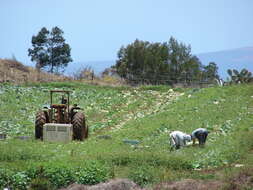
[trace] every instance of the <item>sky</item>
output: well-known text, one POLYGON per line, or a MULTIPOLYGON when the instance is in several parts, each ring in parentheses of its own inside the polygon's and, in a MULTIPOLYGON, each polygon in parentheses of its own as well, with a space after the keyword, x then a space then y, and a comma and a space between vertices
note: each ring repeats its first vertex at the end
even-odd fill
POLYGON ((72 49, 71 54, 74 62, 114 60, 117 58, 117 52, 122 45, 127 45, 137 39, 153 42, 167 42, 171 36, 175 37, 178 41, 191 45, 193 54, 245 47, 253 46, 253 0, 123 0, 13 0, 0 0, 0 58, 10 58, 14 55, 16 59, 28 65, 32 65, 27 51, 31 46, 31 40, 32 36, 37 34, 42 27, 50 29, 55 26, 60 27, 64 32, 64 37, 72 49))

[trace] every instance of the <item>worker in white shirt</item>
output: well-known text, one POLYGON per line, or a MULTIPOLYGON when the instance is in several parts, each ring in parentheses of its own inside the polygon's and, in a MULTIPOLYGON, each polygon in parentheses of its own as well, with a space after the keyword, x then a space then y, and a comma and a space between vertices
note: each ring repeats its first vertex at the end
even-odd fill
POLYGON ((191 141, 191 135, 189 135, 180 131, 174 131, 170 133, 170 140, 171 150, 175 148, 175 149, 179 149, 181 147, 186 146, 186 142, 189 141, 191 141))
POLYGON ((192 132, 192 136, 193 144, 194 146, 195 144, 196 139, 198 139, 199 145, 204 145, 206 141, 208 134, 209 133, 207 129, 203 128, 199 128, 195 130, 192 132))

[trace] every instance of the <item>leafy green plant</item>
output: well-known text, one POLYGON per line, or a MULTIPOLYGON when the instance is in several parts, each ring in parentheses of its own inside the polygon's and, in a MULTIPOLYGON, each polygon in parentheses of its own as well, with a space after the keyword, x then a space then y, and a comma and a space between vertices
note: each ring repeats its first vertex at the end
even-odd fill
POLYGON ((18 172, 11 171, 6 169, 0 169, 0 187, 3 188, 7 187, 13 189, 15 189, 26 190, 29 183, 31 179, 29 177, 24 171, 18 172))
POLYGON ((39 167, 33 166, 24 171, 12 171, 5 169, 0 169, 0 181, 1 187, 11 187, 15 189, 27 189, 28 185, 32 190, 32 188, 36 189, 36 187, 46 188, 55 187, 57 188, 65 186, 75 182, 82 184, 94 184, 105 181, 110 177, 112 173, 109 168, 98 162, 92 161, 94 162, 87 162, 83 163, 80 167, 73 167, 73 166, 61 163, 59 164, 53 163, 55 164, 49 164, 39 167))
POLYGON ((55 165, 53 166, 49 166, 45 167, 43 175, 55 186, 57 187, 66 186, 74 182, 75 182, 74 170, 65 166, 59 166, 55 165))
POLYGON ((5 169, 0 169, 0 188, 2 189, 6 187, 9 187, 11 184, 11 172, 9 170, 5 169))
POLYGON ((77 169, 75 173, 77 177, 77 183, 83 184, 87 184, 92 185, 101 182, 103 182, 110 177, 111 173, 108 168, 97 162, 89 162, 91 163, 86 163, 85 167, 81 167, 77 169))
POLYGON ((134 168, 133 171, 132 169, 128 177, 134 181, 134 182, 143 187, 144 186, 148 184, 149 183, 150 183, 154 182, 155 178, 154 180, 154 175, 153 171, 151 167, 145 167, 141 166, 143 167, 134 168))

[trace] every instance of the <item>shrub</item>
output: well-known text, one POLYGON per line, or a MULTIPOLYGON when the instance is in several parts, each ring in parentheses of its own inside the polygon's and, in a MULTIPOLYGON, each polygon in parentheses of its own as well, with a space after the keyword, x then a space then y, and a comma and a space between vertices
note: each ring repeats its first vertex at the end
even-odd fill
POLYGON ((108 168, 98 162, 93 161, 93 162, 86 163, 84 167, 79 167, 75 172, 77 180, 77 183, 82 184, 87 184, 92 185, 97 183, 102 182, 106 180, 110 177, 111 173, 108 168))
POLYGON ((52 163, 42 166, 38 167, 36 166, 32 166, 24 171, 12 171, 5 169, 0 169, 0 188, 9 187, 14 189, 18 189, 22 190, 27 188, 30 184, 30 189, 36 189, 36 187, 41 187, 49 189, 53 187, 57 188, 65 186, 75 182, 82 184, 94 184, 106 181, 112 175, 109 169, 105 166, 98 162, 92 161, 93 162, 87 161, 85 163, 81 164, 81 166, 77 168, 65 163, 52 163))
POLYGON ((55 186, 57 187, 66 186, 74 182, 75 182, 75 173, 73 169, 64 166, 60 166, 56 165, 57 166, 49 166, 45 167, 45 169, 43 175, 47 178, 48 178, 51 183, 55 186))
POLYGON ((145 167, 143 166, 136 169, 135 167, 132 171, 131 171, 128 177, 134 181, 134 182, 143 187, 144 186, 150 183, 154 182, 154 175, 153 171, 151 167, 145 167))
POLYGON ((0 189, 3 189, 5 187, 9 187, 9 186, 11 183, 11 178, 10 178, 11 176, 10 171, 5 169, 0 169, 0 189))
POLYGON ((15 172, 5 169, 0 169, 0 187, 3 188, 7 187, 12 189, 16 189, 23 190, 27 189, 28 183, 29 185, 30 180, 29 176, 24 172, 15 172))

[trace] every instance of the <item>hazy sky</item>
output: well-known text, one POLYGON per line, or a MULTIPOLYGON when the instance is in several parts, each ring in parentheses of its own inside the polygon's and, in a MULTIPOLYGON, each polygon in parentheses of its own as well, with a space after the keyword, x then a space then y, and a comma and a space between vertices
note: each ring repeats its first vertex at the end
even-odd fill
POLYGON ((36 34, 44 26, 51 30, 52 26, 57 26, 63 29, 65 38, 72 48, 72 57, 74 62, 89 61, 114 60, 120 47, 133 42, 136 38, 153 42, 162 42, 167 41, 172 36, 181 41, 192 46, 192 52, 195 54, 249 46, 253 46, 253 0, 123 0, 14 0, 0 0, 0 58, 9 58, 14 54, 16 58, 26 64, 31 64, 30 59, 27 55, 27 50, 31 45, 31 37, 36 34))

